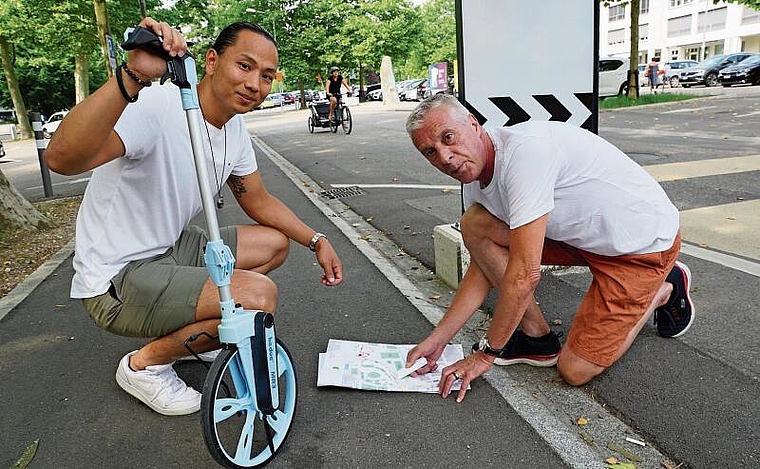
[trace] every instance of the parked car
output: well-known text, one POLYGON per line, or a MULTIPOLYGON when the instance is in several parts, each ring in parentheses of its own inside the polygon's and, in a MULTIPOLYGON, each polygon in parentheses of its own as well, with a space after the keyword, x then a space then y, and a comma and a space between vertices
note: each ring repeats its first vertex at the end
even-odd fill
POLYGON ((253 108, 257 110, 263 109, 272 108, 276 106, 274 102, 271 100, 269 96, 266 97, 259 106, 253 108))
POLYGON ((412 101, 417 100, 417 87, 427 81, 424 79, 416 79, 412 80, 406 81, 403 88, 397 87, 398 94, 401 101, 412 101))
POLYGON ((42 130, 44 138, 51 138, 57 129, 63 119, 68 113, 70 111, 62 111, 52 114, 50 117, 42 126, 42 130))
POLYGON ((274 106, 282 106, 284 103, 284 98, 283 93, 270 93, 267 97, 267 99, 273 102, 274 106))
POLYGON ((680 71, 694 66, 698 64, 698 62, 693 60, 675 60, 665 63, 664 67, 665 73, 663 79, 664 83, 668 83, 672 87, 677 87, 679 84, 679 75, 680 71))
POLYGON ((598 96, 601 98, 612 96, 618 96, 627 92, 628 86, 628 60, 623 58, 613 57, 603 57, 599 59, 599 83, 598 96))
POLYGON ((429 88, 429 82, 426 78, 421 84, 417 85, 416 90, 416 97, 413 99, 416 101, 420 101, 424 99, 427 92, 429 88))
POLYGON ((736 84, 749 83, 755 85, 760 84, 760 54, 755 54, 745 59, 739 63, 722 69, 719 73, 719 80, 722 86, 727 87, 736 84))
POLYGON ((2 141, 0 141, 0 158, 4 157, 6 154, 2 141))
POLYGON ((369 98, 369 94, 373 91, 378 90, 382 87, 380 83, 375 83, 373 84, 365 85, 364 88, 364 96, 366 100, 372 100, 369 98))
POLYGON ((382 88, 378 88, 371 91, 367 92, 366 97, 368 101, 382 101, 383 99, 382 88))
POLYGON ((746 52, 741 53, 723 54, 714 56, 704 60, 696 65, 682 70, 679 75, 679 82, 683 87, 687 88, 691 86, 701 84, 707 87, 711 86, 715 86, 719 85, 718 76, 719 71, 727 67, 739 63, 753 54, 746 52))

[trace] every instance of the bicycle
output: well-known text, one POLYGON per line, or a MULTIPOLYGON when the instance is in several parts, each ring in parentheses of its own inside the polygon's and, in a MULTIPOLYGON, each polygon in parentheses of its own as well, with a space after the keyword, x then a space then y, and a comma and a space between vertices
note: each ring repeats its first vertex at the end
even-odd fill
MULTIPOLYGON (((297 378, 291 355, 284 343, 276 338, 273 314, 261 311, 246 311, 232 299, 230 284, 235 260, 229 248, 221 239, 212 192, 209 185, 201 129, 202 118, 196 87, 198 82, 193 55, 188 52, 182 57, 171 57, 163 50, 160 37, 148 29, 138 27, 126 29, 123 50, 142 49, 167 60, 167 73, 159 80, 162 85, 167 79, 179 87, 188 123, 196 171, 209 238, 205 249, 204 258, 209 275, 219 290, 221 314, 218 337, 208 336, 221 342, 222 349, 210 368, 203 387, 201 406, 201 422, 205 443, 213 458, 224 467, 237 468, 262 466, 274 458, 288 435, 293 422, 297 397, 297 378)), ((196 338, 191 336, 184 344, 197 359, 198 355, 187 345, 196 338)))
POLYGON ((315 127, 328 128, 335 134, 340 125, 348 136, 352 130, 352 118, 350 110, 343 101, 341 92, 334 94, 338 102, 334 112, 336 117, 332 120, 328 118, 329 112, 329 102, 310 103, 311 115, 307 122, 310 133, 314 132, 315 127))

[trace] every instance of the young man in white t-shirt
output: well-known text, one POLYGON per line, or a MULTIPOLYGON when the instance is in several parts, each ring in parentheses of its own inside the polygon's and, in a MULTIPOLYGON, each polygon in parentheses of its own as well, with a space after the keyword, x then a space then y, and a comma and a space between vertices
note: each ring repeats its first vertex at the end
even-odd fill
MULTIPOLYGON (((121 387, 157 412, 167 415, 184 415, 199 410, 201 395, 178 378, 171 363, 188 355, 183 342, 190 336, 205 332, 215 336, 220 319, 219 292, 206 271, 202 258, 206 234, 188 223, 201 209, 187 123, 176 86, 150 86, 167 71, 165 59, 135 49, 106 84, 67 114, 45 152, 48 166, 56 172, 71 175, 94 169, 78 217, 71 297, 80 298, 98 326, 119 335, 158 338, 121 358, 115 378, 121 387)), ((223 227, 220 233, 237 261, 230 285, 234 299, 246 309, 275 312, 277 288, 265 274, 281 265, 287 257, 290 239, 312 249, 323 271, 320 282, 329 287, 342 282, 342 264, 326 237, 306 225, 285 205, 266 190, 259 173, 249 136, 240 115, 259 105, 270 91, 278 60, 275 40, 262 28, 251 23, 234 23, 223 30, 205 56, 205 75, 197 87, 204 124, 208 172, 218 205, 223 205, 221 190, 226 181, 241 208, 258 224, 223 227)), ((146 17, 140 24, 162 37, 165 50, 172 56, 183 55, 187 49, 184 37, 166 24, 146 17)), ((199 352, 213 351, 219 344, 200 335, 192 347, 199 352)))
POLYGON ((461 221, 462 234, 472 261, 446 314, 434 331, 408 354, 408 366, 423 356, 428 362, 418 373, 432 371, 445 346, 481 304, 492 286, 498 289, 498 298, 490 326, 472 354, 443 370, 439 390, 445 398, 456 380, 463 380, 457 401, 463 400, 468 384, 496 364, 526 363, 537 366, 557 366, 559 374, 571 385, 583 385, 621 358, 653 313, 661 336, 678 337, 690 327, 695 312, 689 293, 691 275, 687 267, 677 260, 680 247, 679 214, 657 182, 621 151, 591 132, 561 122, 531 122, 485 131, 475 118, 453 96, 440 94, 423 101, 408 117, 406 127, 415 146, 427 160, 442 172, 462 182, 465 211, 461 221), (540 264, 589 266, 594 279, 574 318, 565 346, 561 348, 558 335, 552 332, 535 301, 534 291, 540 280, 540 264))

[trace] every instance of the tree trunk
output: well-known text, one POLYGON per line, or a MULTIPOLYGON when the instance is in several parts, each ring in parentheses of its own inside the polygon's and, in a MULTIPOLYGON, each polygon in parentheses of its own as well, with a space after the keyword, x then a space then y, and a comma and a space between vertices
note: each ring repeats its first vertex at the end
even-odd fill
POLYGON ((75 57, 75 70, 74 74, 75 86, 75 103, 77 104, 84 100, 89 94, 89 54, 78 52, 75 57))
POLYGON ((113 76, 114 71, 111 66, 108 44, 106 37, 110 34, 110 30, 106 5, 106 0, 93 0, 95 13, 97 24, 98 37, 100 42, 105 61, 107 71, 109 76, 113 76))
POLYGON ((25 139, 33 137, 32 128, 30 124, 23 98, 18 85, 18 81, 15 74, 14 62, 11 58, 11 52, 10 45, 5 37, 0 34, 0 57, 6 78, 7 84, 15 110, 17 119, 20 126, 21 136, 25 139))
POLYGON ((633 99, 638 99, 639 95, 638 51, 639 37, 639 22, 640 0, 631 0, 630 7, 631 5, 630 42, 630 54, 628 98, 633 99))
POLYGON ((11 230, 22 230, 41 229, 52 225, 52 222, 40 212, 13 187, 2 172, 0 170, 0 232, 11 230))

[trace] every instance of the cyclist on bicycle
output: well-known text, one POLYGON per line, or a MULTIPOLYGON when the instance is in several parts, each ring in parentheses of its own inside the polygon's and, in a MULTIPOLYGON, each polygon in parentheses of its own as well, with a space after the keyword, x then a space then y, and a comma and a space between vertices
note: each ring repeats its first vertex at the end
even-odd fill
MULTIPOLYGON (((187 337, 203 332, 216 335, 221 316, 218 291, 201 261, 206 234, 189 222, 202 208, 193 164, 190 137, 177 88, 152 84, 168 69, 165 60, 140 49, 132 51, 110 80, 66 115, 44 155, 51 170, 70 175, 94 169, 77 217, 75 267, 71 290, 71 298, 79 298, 97 325, 117 335, 152 338, 145 346, 124 356, 117 367, 116 380, 122 388, 160 414, 183 415, 200 410, 201 395, 178 378, 171 365, 188 354, 183 344, 187 337)), ((276 285, 265 275, 286 261, 291 239, 313 250, 322 270, 321 282, 328 287, 342 283, 342 264, 327 239, 298 218, 289 208, 267 191, 258 168, 248 132, 240 115, 259 105, 270 91, 278 61, 276 43, 266 30, 252 23, 234 23, 223 30, 205 56, 205 75, 197 87, 205 134, 203 143, 218 205, 224 205, 220 193, 226 181, 240 207, 255 223, 221 228, 221 235, 237 260, 230 284, 234 298, 246 309, 273 312, 277 298, 276 285)), ((187 49, 183 35, 166 24, 146 17, 140 25, 163 37, 164 48, 172 56, 184 54, 187 49)), ((199 352, 209 352, 220 344, 201 337, 193 347, 199 352)))
POLYGON ((332 73, 328 77, 325 86, 326 95, 330 101, 330 105, 328 119, 332 121, 334 118, 334 110, 338 103, 337 96, 341 91, 341 86, 345 87, 349 95, 352 91, 347 82, 340 73, 339 67, 333 66, 330 71, 332 73))

